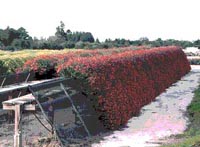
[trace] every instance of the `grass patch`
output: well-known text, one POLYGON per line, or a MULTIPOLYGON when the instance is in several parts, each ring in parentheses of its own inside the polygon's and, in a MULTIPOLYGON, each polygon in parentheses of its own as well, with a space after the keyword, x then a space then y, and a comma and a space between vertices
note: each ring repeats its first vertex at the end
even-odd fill
POLYGON ((161 146, 164 147, 199 147, 200 145, 200 135, 197 135, 192 137, 186 138, 182 141, 174 144, 166 145, 161 146))
POLYGON ((177 141, 177 143, 172 144, 168 144, 161 146, 164 147, 200 147, 200 85, 199 87, 196 91, 195 89, 195 94, 193 99, 190 105, 188 106, 187 111, 190 122, 191 122, 187 130, 182 134, 176 136, 174 137, 181 141, 177 141))

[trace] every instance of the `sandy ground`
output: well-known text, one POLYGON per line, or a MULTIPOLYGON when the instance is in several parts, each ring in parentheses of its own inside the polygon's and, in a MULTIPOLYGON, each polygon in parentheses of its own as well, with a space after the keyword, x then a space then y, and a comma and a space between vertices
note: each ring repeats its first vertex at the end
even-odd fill
POLYGON ((163 93, 154 100, 156 101, 142 108, 141 113, 139 117, 133 117, 129 122, 124 130, 119 131, 115 131, 110 135, 105 137, 98 143, 93 144, 92 147, 141 147, 158 146, 162 143, 162 139, 171 135, 179 134, 183 132, 186 128, 189 122, 185 115, 186 109, 192 99, 194 95, 193 91, 198 87, 200 76, 200 66, 192 66, 191 72, 185 76, 178 82, 174 84, 163 93))

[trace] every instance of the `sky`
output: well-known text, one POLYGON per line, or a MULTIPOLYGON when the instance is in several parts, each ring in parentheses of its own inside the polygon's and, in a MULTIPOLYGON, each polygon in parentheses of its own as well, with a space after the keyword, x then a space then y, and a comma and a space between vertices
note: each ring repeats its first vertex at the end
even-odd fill
POLYGON ((200 0, 0 0, 0 29, 4 29, 8 26, 17 29, 20 27, 24 27, 32 37, 46 37, 54 35, 56 30, 56 27, 60 25, 60 21, 64 22, 66 30, 90 32, 101 41, 103 41, 107 38, 115 39, 116 38, 123 38, 133 40, 143 37, 147 37, 151 40, 154 40, 158 38, 167 39, 189 40, 192 41, 200 39, 200 21, 199 17, 200 13, 200 0))

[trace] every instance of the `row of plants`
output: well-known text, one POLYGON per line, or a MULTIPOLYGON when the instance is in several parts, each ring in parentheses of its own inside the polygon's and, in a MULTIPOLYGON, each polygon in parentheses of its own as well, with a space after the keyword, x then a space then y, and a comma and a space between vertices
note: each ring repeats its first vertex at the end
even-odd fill
POLYGON ((30 60, 27 60, 22 68, 18 68, 17 71, 33 71, 41 75, 48 74, 48 72, 53 70, 56 71, 57 76, 73 77, 75 79, 81 80, 83 84, 82 86, 82 90, 93 102, 95 108, 99 115, 99 117, 107 128, 113 129, 125 124, 126 124, 131 117, 139 113, 141 107, 149 103, 154 100, 156 96, 157 96, 173 83, 180 79, 185 74, 190 71, 190 65, 184 53, 180 48, 171 46, 172 47, 165 47, 146 49, 132 47, 116 49, 94 50, 88 50, 73 52, 59 54, 45 55, 39 56, 30 60))
POLYGON ((188 61, 185 55, 181 49, 177 47, 159 47, 161 48, 156 48, 133 51, 133 50, 107 56, 95 56, 84 58, 72 58, 59 65, 57 68, 57 73, 63 76, 68 77, 72 77, 76 79, 82 80, 85 85, 83 88, 84 92, 89 96, 94 103, 94 106, 99 115, 99 119, 102 120, 103 124, 108 128, 112 129, 117 128, 127 123, 130 118, 134 115, 138 114, 142 106, 147 104, 154 100, 156 96, 157 96, 173 83, 180 79, 184 75, 190 71, 190 66, 188 61))
POLYGON ((49 74, 49 71, 53 71, 52 70, 56 71, 58 66, 59 65, 63 65, 63 63, 69 61, 69 59, 73 60, 75 58, 85 58, 97 56, 108 56, 119 53, 128 51, 133 50, 144 48, 145 47, 126 47, 124 48, 117 48, 105 49, 87 50, 78 50, 74 53, 75 52, 63 52, 61 53, 57 52, 57 54, 46 54, 38 56, 30 60, 27 60, 24 64, 23 68, 19 68, 15 70, 18 71, 34 71, 34 72, 39 74, 40 75, 49 74))
POLYGON ((112 53, 117 52, 116 53, 129 50, 132 50, 144 48, 144 47, 140 46, 142 47, 131 47, 115 49, 111 48, 112 49, 102 49, 90 50, 74 49, 54 50, 24 50, 12 52, 8 51, 4 51, 0 50, 0 75, 7 75, 12 73, 16 73, 23 72, 29 70, 37 71, 40 75, 45 73, 48 74, 52 69, 55 71, 56 66, 61 63, 63 62, 64 58, 70 58, 75 56, 78 57, 78 56, 83 57, 94 56, 95 54, 104 55, 108 55, 112 53), (73 53, 76 52, 76 54, 73 53))
POLYGON ((40 56, 56 54, 64 54, 69 52, 78 51, 80 50, 65 49, 63 50, 25 50, 13 52, 8 51, 4 51, 0 50, 0 75, 11 74, 11 73, 20 72, 19 68, 23 67, 25 62, 29 60, 29 61, 36 57, 40 56))
POLYGON ((23 67, 23 66, 26 61, 31 59, 31 57, 23 58, 19 58, 19 57, 17 58, 5 58, 0 60, 0 70, 1 68, 0 73, 0 75, 6 75, 17 72, 16 69, 23 67))

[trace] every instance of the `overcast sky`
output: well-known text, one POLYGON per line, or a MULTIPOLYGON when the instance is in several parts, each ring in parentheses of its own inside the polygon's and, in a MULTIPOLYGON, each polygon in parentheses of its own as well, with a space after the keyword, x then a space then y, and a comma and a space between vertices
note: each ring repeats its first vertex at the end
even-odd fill
POLYGON ((66 29, 70 29, 72 31, 87 31, 92 33, 95 38, 99 38, 102 42, 106 38, 124 38, 133 40, 142 37, 148 37, 150 40, 159 38, 166 39, 173 38, 171 39, 190 40, 195 40, 200 38, 200 0, 0 0, 0 28, 4 29, 8 26, 12 27, 16 29, 22 26, 29 32, 29 35, 39 37, 47 37, 55 34, 56 28, 61 20, 65 23, 66 29))

